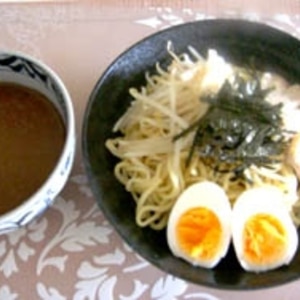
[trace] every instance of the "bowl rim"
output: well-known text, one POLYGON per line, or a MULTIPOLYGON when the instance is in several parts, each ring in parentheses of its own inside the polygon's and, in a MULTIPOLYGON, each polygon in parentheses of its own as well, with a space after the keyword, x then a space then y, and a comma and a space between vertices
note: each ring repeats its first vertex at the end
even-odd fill
MULTIPOLYGON (((11 224, 15 222, 15 220, 21 221, 24 216, 24 212, 27 211, 41 201, 46 192, 53 184, 54 180, 60 173, 67 160, 71 167, 67 170, 69 171, 64 175, 64 181, 60 177, 59 185, 60 185, 54 197, 61 191, 67 180, 71 171, 74 160, 76 146, 75 135, 75 115, 73 103, 70 94, 61 78, 51 67, 41 60, 21 51, 7 50, 0 49, 0 55, 5 54, 3 55, 15 56, 30 62, 43 70, 55 83, 61 92, 66 110, 66 120, 64 121, 65 135, 63 147, 60 152, 59 156, 51 171, 46 179, 43 183, 33 194, 12 210, 0 215, 0 232, 3 233, 15 229, 13 228, 6 230, 6 224, 11 224)), ((37 212, 40 214, 48 207, 44 207, 43 211, 37 212)))

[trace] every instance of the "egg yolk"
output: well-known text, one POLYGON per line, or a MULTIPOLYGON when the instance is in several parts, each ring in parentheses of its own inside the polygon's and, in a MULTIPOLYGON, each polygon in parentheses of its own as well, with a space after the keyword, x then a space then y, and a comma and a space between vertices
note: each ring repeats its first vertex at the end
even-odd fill
POLYGON ((200 259, 204 261, 211 259, 216 255, 220 246, 221 234, 221 225, 219 220, 213 211, 203 207, 199 207, 197 208, 193 208, 189 210, 182 214, 177 224, 176 231, 178 242, 182 251, 183 251, 189 256, 195 259, 200 259))
POLYGON ((260 213, 262 214, 257 214, 250 218, 246 223, 244 228, 243 237, 244 252, 245 258, 248 261, 259 265, 266 264, 278 261, 282 256, 286 247, 286 233, 282 225, 278 219, 273 216, 266 214, 260 213))

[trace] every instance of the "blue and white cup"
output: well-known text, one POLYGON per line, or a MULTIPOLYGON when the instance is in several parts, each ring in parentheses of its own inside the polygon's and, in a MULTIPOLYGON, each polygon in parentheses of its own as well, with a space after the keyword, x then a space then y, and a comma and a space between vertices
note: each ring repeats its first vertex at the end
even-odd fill
POLYGON ((70 174, 74 160, 75 154, 75 139, 76 141, 74 109, 70 96, 63 82, 54 71, 42 62, 32 57, 18 52, 0 51, 0 82, 18 84, 40 92, 56 107, 62 118, 65 129, 65 138, 63 147, 56 164, 47 178, 41 186, 29 198, 24 200, 21 204, 12 210, 0 215, 0 234, 19 228, 27 224, 40 215, 52 204, 65 185, 70 174))

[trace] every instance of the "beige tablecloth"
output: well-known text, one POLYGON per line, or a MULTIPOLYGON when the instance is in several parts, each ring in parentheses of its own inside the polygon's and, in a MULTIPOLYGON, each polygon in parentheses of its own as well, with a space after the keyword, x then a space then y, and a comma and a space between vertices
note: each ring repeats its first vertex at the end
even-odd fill
POLYGON ((73 299, 77 300, 90 299, 120 299, 124 300, 145 299, 165 300, 174 299, 234 300, 271 299, 300 299, 300 280, 295 282, 271 289, 242 292, 217 290, 195 285, 167 274, 152 266, 137 255, 124 243, 100 211, 91 192, 83 166, 81 155, 81 128, 83 115, 90 93, 101 74, 114 58, 133 43, 150 34, 168 27, 188 21, 219 17, 232 18, 243 18, 264 22, 287 31, 296 36, 300 36, 300 0, 280 1, 199 0, 181 1, 123 1, 119 0, 79 1, 70 0, 57 2, 50 1, 10 3, 0 3, 0 48, 19 50, 43 60, 57 72, 65 83, 73 99, 75 108, 78 134, 77 154, 73 171, 65 188, 52 207, 41 217, 26 227, 12 233, 0 236, 0 299, 43 299, 52 300, 73 299))

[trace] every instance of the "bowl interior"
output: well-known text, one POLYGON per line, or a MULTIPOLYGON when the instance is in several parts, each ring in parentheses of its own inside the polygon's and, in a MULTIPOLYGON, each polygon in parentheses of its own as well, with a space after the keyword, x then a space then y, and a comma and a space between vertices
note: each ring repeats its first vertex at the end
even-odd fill
POLYGON ((172 41, 176 53, 181 53, 186 51, 188 45, 194 46, 204 57, 209 48, 214 48, 224 57, 234 64, 244 66, 254 63, 257 68, 274 72, 284 77, 291 82, 300 82, 300 42, 294 38, 273 28, 260 24, 238 20, 209 20, 184 24, 162 31, 143 40, 132 47, 117 58, 106 71, 96 85, 91 95, 85 114, 83 127, 82 142, 85 163, 88 177, 97 202, 108 219, 128 244, 139 254, 152 263, 166 272, 198 284, 219 288, 234 289, 251 289, 268 287, 285 283, 300 277, 300 248, 291 265, 276 270, 260 274, 248 273, 242 270, 237 261, 232 247, 226 257, 216 268, 209 270, 194 267, 175 257, 170 252, 166 242, 165 231, 157 232, 150 229, 140 229, 135 223, 134 211, 135 207, 131 196, 115 178, 113 171, 117 159, 110 154, 104 146, 106 139, 112 136, 112 128, 117 119, 124 113, 131 100, 128 94, 129 87, 139 87, 145 83, 145 71, 154 71, 155 62, 160 62, 162 66, 166 66, 170 61, 166 48, 167 40, 172 41))

